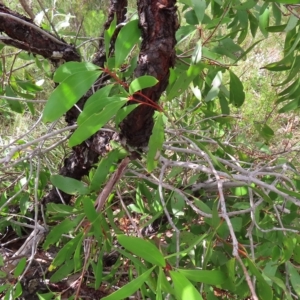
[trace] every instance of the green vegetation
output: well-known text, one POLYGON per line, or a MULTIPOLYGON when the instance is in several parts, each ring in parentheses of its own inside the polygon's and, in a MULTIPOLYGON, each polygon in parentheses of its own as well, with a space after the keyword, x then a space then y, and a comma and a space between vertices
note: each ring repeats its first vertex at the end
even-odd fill
MULTIPOLYGON (((35 15, 39 15, 41 27, 54 33, 53 26, 66 41, 78 47, 83 62, 55 62, 0 43, 0 134, 0 299, 17 299, 28 290, 28 278, 41 279, 35 291, 36 299, 84 299, 88 295, 93 299, 118 300, 133 296, 137 299, 203 299, 207 300, 232 299, 292 300, 300 297, 300 260, 299 215, 300 197, 299 122, 300 6, 296 0, 259 1, 249 0, 178 0, 179 29, 176 34, 176 62, 170 73, 169 83, 157 104, 150 99, 143 103, 139 100, 145 90, 153 88, 159 80, 147 74, 134 79, 134 69, 141 44, 136 3, 130 0, 127 18, 115 41, 115 50, 108 54, 117 25, 113 21, 103 38, 107 61, 103 69, 91 63, 99 45, 98 40, 107 16, 108 4, 96 6, 93 1, 75 1, 71 4, 46 1, 31 8, 35 15), (58 175, 71 151, 79 151, 80 145, 90 143, 89 138, 99 131, 120 133, 119 125, 136 107, 146 105, 155 109, 153 130, 147 147, 135 149, 117 140, 105 144, 106 152, 84 177, 74 178, 58 175), (92 88, 92 92, 75 123, 67 127, 63 116, 92 88), (42 201, 53 187, 60 190, 61 203, 46 203, 42 201), (107 79, 100 87, 95 83, 101 74, 107 79), (64 203, 64 194, 72 195, 70 203, 64 203), (48 18, 42 16, 44 11, 48 13, 48 18), (129 100, 135 104, 125 106, 129 100)), ((25 13, 15 2, 10 8, 25 13)))

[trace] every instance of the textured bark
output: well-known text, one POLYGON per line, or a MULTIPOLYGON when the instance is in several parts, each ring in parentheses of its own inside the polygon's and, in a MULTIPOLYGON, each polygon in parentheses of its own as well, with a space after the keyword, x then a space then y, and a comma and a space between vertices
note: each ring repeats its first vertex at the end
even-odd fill
MULTIPOLYGON (((138 0, 139 25, 141 29, 143 39, 137 67, 134 73, 135 77, 139 77, 143 75, 150 75, 156 77, 159 81, 154 87, 143 90, 142 93, 153 101, 157 103, 162 93, 166 88, 168 84, 169 74, 169 68, 174 66, 175 60, 175 52, 174 47, 176 43, 175 34, 178 27, 178 22, 175 4, 177 0, 138 0)), ((152 132, 153 124, 153 118, 154 109, 147 105, 139 105, 120 125, 122 138, 124 137, 129 145, 136 147, 143 147, 147 145, 150 136, 152 132)), ((133 97, 141 101, 145 101, 145 98, 135 95, 133 97)))
POLYGON ((0 5, 0 32, 6 33, 8 37, 0 37, 0 42, 22 49, 34 54, 38 54, 54 62, 59 60, 70 61, 80 61, 80 57, 74 46, 68 44, 59 38, 46 31, 34 24, 32 20, 13 11, 1 4, 0 5))

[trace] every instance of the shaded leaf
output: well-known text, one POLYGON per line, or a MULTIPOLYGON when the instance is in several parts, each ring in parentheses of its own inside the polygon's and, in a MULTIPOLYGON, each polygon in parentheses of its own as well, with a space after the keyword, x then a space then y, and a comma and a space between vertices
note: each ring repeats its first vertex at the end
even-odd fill
POLYGON ((43 122, 51 122, 56 120, 59 118, 73 106, 88 90, 99 76, 101 73, 101 71, 86 71, 84 72, 79 72, 71 75, 64 80, 51 94, 47 102, 43 112, 43 122))
POLYGON ((118 235, 117 238, 118 242, 127 250, 149 262, 155 265, 162 266, 160 267, 165 267, 166 263, 164 258, 161 252, 160 252, 156 246, 149 241, 141 239, 141 238, 125 236, 126 235, 118 235))

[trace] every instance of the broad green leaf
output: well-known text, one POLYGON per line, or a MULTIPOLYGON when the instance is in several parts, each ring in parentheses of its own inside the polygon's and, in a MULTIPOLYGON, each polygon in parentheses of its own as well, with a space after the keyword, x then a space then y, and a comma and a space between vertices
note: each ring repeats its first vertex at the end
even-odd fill
POLYGON ((95 280, 95 286, 94 284, 95 290, 98 290, 102 282, 103 274, 103 258, 104 250, 103 248, 98 256, 98 261, 94 272, 95 280))
POLYGON ((94 71, 99 70, 99 66, 97 66, 91 63, 87 62, 67 62, 63 64, 55 71, 53 79, 54 81, 59 83, 64 81, 66 79, 73 74, 80 72, 90 71, 94 71))
POLYGON ((72 135, 69 140, 69 146, 72 147, 81 143, 87 139, 103 127, 116 113, 127 101, 127 98, 120 98, 115 101, 105 106, 103 110, 97 113, 91 115, 81 124, 79 126, 72 135))
POLYGON ((299 0, 264 0, 262 1, 269 2, 275 2, 283 4, 299 4, 299 0))
POLYGON ((31 93, 35 93, 43 90, 43 88, 37 85, 29 80, 25 81, 26 80, 21 80, 17 78, 16 79, 16 84, 22 88, 24 90, 31 93))
MULTIPOLYGON (((11 100, 7 99, 5 99, 12 111, 14 111, 18 113, 23 113, 24 108, 20 101, 11 100)), ((9 97, 15 97, 17 96, 15 92, 14 92, 12 87, 10 86, 6 86, 5 91, 5 95, 9 97)), ((1 96, 0 94, 0 98, 1 100, 1 96)))
POLYGON ((77 218, 73 220, 71 219, 66 219, 64 220, 53 228, 52 228, 47 236, 43 246, 43 247, 46 251, 50 245, 55 243, 61 238, 62 234, 68 233, 70 231, 77 225, 81 218, 77 218))
POLYGON ((120 151, 117 149, 115 149, 110 152, 109 152, 107 156, 102 158, 99 164, 91 182, 90 186, 90 190, 94 191, 98 191, 101 187, 110 171, 111 167, 112 167, 113 163, 117 162, 120 157, 120 151))
POLYGON ((259 270, 253 262, 248 258, 246 258, 249 268, 251 272, 255 277, 256 275, 257 284, 258 288, 257 292, 258 292, 259 299, 268 299, 272 300, 273 298, 273 293, 272 289, 267 283, 263 277, 259 270))
POLYGON ((280 113, 285 113, 289 111, 295 110, 300 107, 300 97, 297 98, 291 101, 280 109, 277 111, 280 113))
POLYGON ((118 110, 118 111, 115 117, 115 123, 117 128, 121 122, 136 108, 141 104, 139 103, 137 104, 133 104, 126 106, 125 106, 118 110))
POLYGON ((108 96, 113 85, 109 85, 99 90, 90 97, 85 104, 83 110, 78 117, 77 122, 79 125, 86 121, 91 115, 100 112, 107 105, 113 102, 118 102, 120 98, 115 96, 111 97, 108 96))
POLYGON ((152 132, 152 133, 149 140, 149 145, 148 143, 149 149, 147 155, 147 168, 148 172, 150 172, 154 170, 158 163, 158 161, 164 140, 164 119, 163 121, 164 116, 163 113, 157 113, 157 115, 152 132))
POLYGON ((129 283, 125 285, 115 292, 107 296, 100 299, 104 300, 122 300, 127 298, 128 297, 133 295, 142 285, 142 284, 146 282, 151 273, 154 269, 156 267, 152 267, 152 268, 142 274, 138 277, 133 280, 129 283))
POLYGON ((111 46, 110 42, 113 35, 115 31, 116 27, 117 19, 116 20, 116 16, 114 13, 114 18, 111 23, 108 29, 109 30, 105 30, 104 35, 105 50, 106 56, 107 61, 109 57, 109 51, 111 46))
POLYGON ((176 271, 170 271, 170 275, 172 279, 176 296, 178 296, 175 298, 182 300, 192 300, 190 299, 197 300, 203 300, 202 296, 201 295, 197 290, 193 284, 180 272, 176 271))
POLYGON ((266 66, 262 67, 262 69, 266 69, 272 71, 283 71, 291 69, 292 66, 295 62, 294 58, 291 56, 287 56, 289 57, 285 57, 281 60, 280 61, 268 64, 266 66))
POLYGON ((293 288, 298 296, 300 296, 300 277, 299 272, 288 260, 287 264, 290 281, 292 285, 293 288))
POLYGON ((252 11, 249 11, 248 14, 248 16, 250 24, 250 29, 253 39, 256 35, 256 33, 259 26, 259 22, 257 18, 250 12, 252 11))
POLYGON ((55 297, 56 294, 52 292, 50 292, 48 293, 41 294, 37 293, 37 295, 39 300, 54 300, 52 299, 59 300, 56 298, 55 297))
POLYGON ((191 0, 192 4, 192 8, 193 7, 199 23, 201 23, 203 19, 205 13, 206 5, 206 1, 204 0, 191 0))
POLYGON ((248 10, 252 8, 257 4, 256 1, 252 0, 249 0, 243 3, 239 1, 238 0, 235 4, 234 2, 233 8, 239 10, 248 10))
POLYGON ((21 258, 16 267, 14 271, 14 277, 16 278, 21 275, 24 270, 26 266, 26 258, 24 257, 22 258, 21 258))
POLYGON ((51 94, 47 102, 43 112, 43 122, 51 122, 56 120, 62 116, 66 112, 85 94, 95 81, 100 75, 102 71, 86 71, 84 72, 79 72, 71 75, 64 80, 51 94))
POLYGON ((231 103, 236 107, 241 107, 244 102, 245 98, 245 94, 243 85, 239 78, 231 71, 229 71, 230 73, 230 103, 231 103))
POLYGON ((291 31, 292 30, 297 26, 299 18, 298 20, 298 17, 292 14, 291 14, 288 22, 285 28, 284 29, 285 32, 291 31))
POLYGON ((138 26, 138 20, 133 20, 129 22, 120 30, 120 31, 117 37, 115 45, 115 68, 119 68, 126 58, 135 44, 137 43, 140 37, 140 30, 138 26))
POLYGON ((82 182, 72 178, 59 175, 52 175, 50 178, 52 184, 60 190, 68 194, 72 195, 79 194, 83 195, 88 193, 89 192, 89 188, 82 182))
POLYGON ((158 80, 155 77, 147 75, 144 75, 133 80, 130 85, 129 88, 129 92, 130 94, 134 94, 135 92, 140 91, 146 88, 151 87, 157 84, 158 80))
POLYGON ((75 207, 67 205, 61 204, 60 204, 51 203, 47 204, 47 213, 52 214, 68 215, 73 214, 79 211, 75 208, 75 207))
POLYGON ((103 234, 102 231, 103 226, 102 219, 102 215, 95 210, 94 204, 91 199, 84 199, 83 204, 84 211, 87 218, 91 223, 92 225, 93 230, 90 231, 94 233, 94 234, 100 241, 103 234))
POLYGON ((170 100, 176 97, 178 97, 187 89, 189 85, 196 76, 199 76, 200 73, 202 68, 198 65, 191 65, 187 71, 182 72, 174 83, 167 91, 167 99, 170 100))
POLYGON ((58 282, 68 277, 68 275, 70 275, 74 269, 74 265, 73 260, 66 260, 64 264, 50 277, 50 281, 53 282, 58 282))
POLYGON ((55 257, 52 263, 51 262, 51 267, 55 267, 54 268, 59 266, 65 261, 66 261, 71 258, 79 242, 81 243, 82 240, 84 236, 83 232, 81 233, 80 233, 74 238, 73 238, 64 245, 63 248, 61 248, 55 257))
POLYGON ((208 284, 213 285, 219 285, 223 283, 227 278, 227 275, 221 271, 217 270, 194 270, 182 269, 178 269, 178 271, 182 274, 188 279, 192 281, 208 284))
POLYGON ((144 240, 140 238, 127 236, 123 235, 118 235, 117 238, 118 242, 127 250, 131 252, 137 256, 140 257, 154 265, 159 265, 157 266, 165 267, 166 263, 164 258, 162 254, 155 245, 150 242, 151 241, 144 240))
POLYGON ((265 38, 269 37, 268 36, 268 32, 266 28, 269 26, 269 9, 268 7, 264 5, 262 8, 262 9, 259 16, 259 26, 261 31, 265 38))

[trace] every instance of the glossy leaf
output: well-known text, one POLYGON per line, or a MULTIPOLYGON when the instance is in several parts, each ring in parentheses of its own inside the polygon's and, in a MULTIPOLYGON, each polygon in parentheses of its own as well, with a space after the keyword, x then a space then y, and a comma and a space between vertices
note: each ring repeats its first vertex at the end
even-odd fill
POLYGON ((113 102, 105 106, 102 111, 91 115, 81 124, 79 126, 72 135, 69 140, 69 146, 72 147, 81 143, 91 136, 103 127, 116 113, 128 100, 125 98, 119 98, 113 102))
POLYGON ((99 70, 99 67, 91 63, 87 62, 67 62, 63 64, 55 71, 53 78, 54 81, 59 83, 64 81, 66 79, 73 74, 80 72, 90 71, 94 71, 99 70))
POLYGON ((52 184, 60 190, 66 193, 71 195, 80 194, 87 194, 89 191, 89 187, 85 186, 83 182, 77 180, 69 177, 65 177, 60 175, 52 175, 50 179, 52 184))
POLYGON ((14 271, 14 277, 16 278, 22 274, 25 269, 26 265, 26 258, 24 257, 20 259, 14 271))
POLYGON ((121 300, 125 299, 133 294, 141 287, 143 283, 145 283, 148 278, 155 267, 152 267, 152 268, 148 270, 136 278, 113 293, 108 296, 100 298, 103 300, 121 300))
POLYGON ((172 279, 176 296, 178 296, 175 298, 182 300, 192 300, 190 299, 197 300, 203 300, 203 299, 201 295, 194 286, 182 273, 175 271, 170 271, 170 275, 172 279))
POLYGON ((148 143, 149 149, 147 155, 147 168, 149 172, 150 172, 155 169, 158 163, 158 161, 164 140, 164 119, 163 121, 164 115, 161 113, 157 113, 157 114, 151 136, 150 135, 149 145, 148 143))
POLYGON ((81 242, 84 236, 83 233, 79 233, 76 237, 67 242, 59 251, 56 255, 52 263, 51 262, 51 267, 57 267, 64 263, 66 261, 71 258, 71 257, 75 251, 78 243, 81 242))
POLYGON ((129 92, 130 94, 134 94, 135 92, 143 90, 143 89, 151 87, 155 85, 158 81, 155 77, 147 75, 144 75, 133 80, 130 85, 129 88, 129 92))
POLYGON ((55 243, 61 238, 62 234, 63 234, 67 233, 75 227, 79 221, 79 219, 71 220, 73 219, 66 219, 64 220, 53 228, 51 230, 47 236, 43 246, 44 249, 48 249, 48 248, 50 245, 55 243))
POLYGON ((43 114, 43 122, 51 122, 56 120, 62 116, 66 112, 84 95, 95 81, 100 75, 102 71, 87 71, 83 72, 80 72, 73 74, 68 77, 53 91, 48 100, 44 109, 43 114))
POLYGON ((163 267, 165 267, 166 263, 164 258, 162 254, 154 244, 149 241, 141 239, 142 238, 133 237, 122 235, 118 235, 117 238, 118 242, 127 250, 131 252, 137 256, 153 264, 153 265, 157 265, 163 267))
POLYGON ((90 189, 93 191, 98 191, 101 187, 110 171, 110 167, 111 168, 113 163, 117 162, 120 156, 120 154, 119 150, 115 149, 113 151, 109 152, 107 156, 102 158, 97 168, 90 185, 90 189))
POLYGON ((244 103, 245 97, 244 88, 242 83, 238 77, 231 71, 229 71, 230 73, 230 103, 231 103, 236 107, 240 107, 244 103))
POLYGON ((117 37, 115 45, 115 68, 119 68, 126 58, 132 49, 133 47, 138 41, 140 37, 140 30, 138 26, 138 20, 133 20, 129 22, 120 30, 120 31, 117 37))
POLYGON ((182 274, 188 279, 192 281, 208 284, 213 285, 220 285, 227 279, 227 275, 221 271, 217 270, 196 270, 178 269, 178 271, 182 274))

